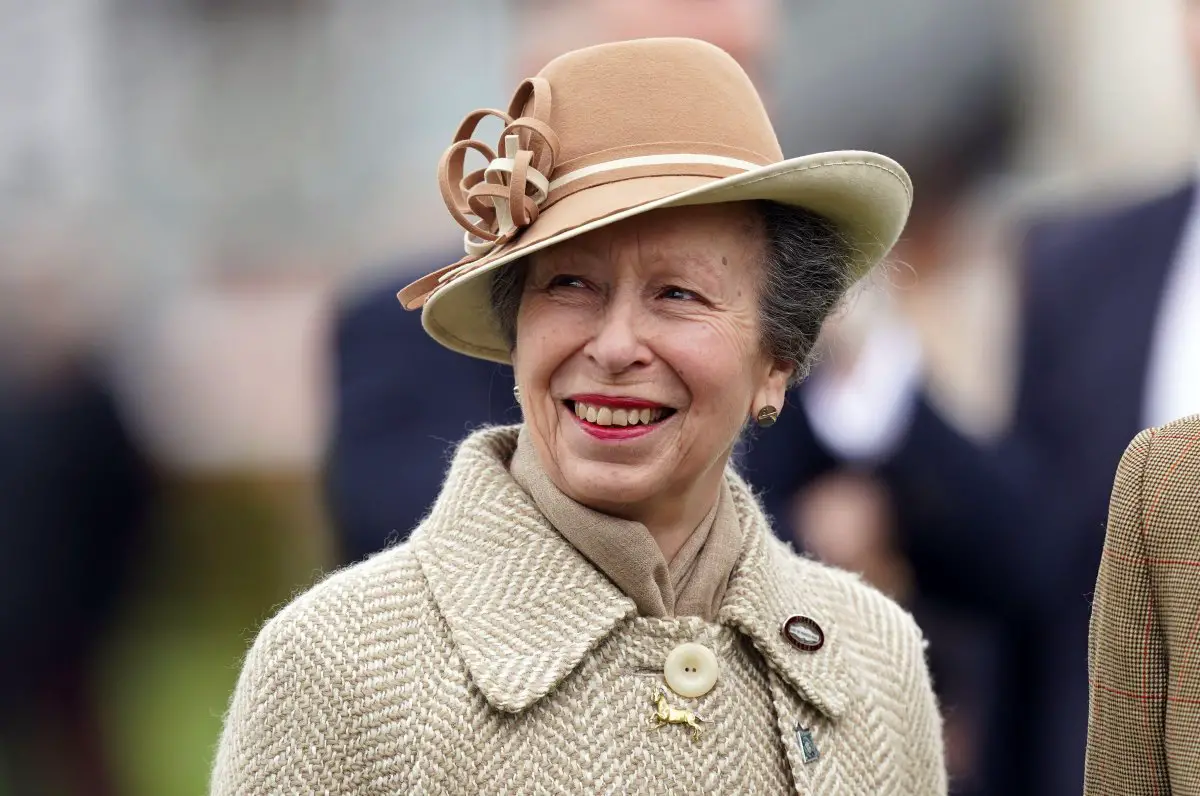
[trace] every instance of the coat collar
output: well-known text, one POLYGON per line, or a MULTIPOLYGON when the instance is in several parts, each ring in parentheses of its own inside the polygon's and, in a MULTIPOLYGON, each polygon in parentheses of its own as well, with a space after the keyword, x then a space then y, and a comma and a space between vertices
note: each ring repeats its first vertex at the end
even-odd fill
MULTIPOLYGON (((520 713, 548 693, 624 620, 637 614, 635 605, 551 527, 506 469, 518 440, 516 428, 496 428, 475 433, 461 444, 435 507, 411 541, 437 605, 475 685, 495 709, 520 713)), ((851 701, 853 686, 842 655, 842 640, 832 606, 824 599, 820 566, 797 558, 771 535, 767 523, 745 484, 731 472, 728 477, 746 534, 742 555, 731 578, 717 621, 735 627, 748 636, 765 659, 800 695, 833 719, 841 715, 851 701), (825 633, 825 645, 815 653, 800 652, 782 638, 782 621, 796 613, 817 621, 825 633)))

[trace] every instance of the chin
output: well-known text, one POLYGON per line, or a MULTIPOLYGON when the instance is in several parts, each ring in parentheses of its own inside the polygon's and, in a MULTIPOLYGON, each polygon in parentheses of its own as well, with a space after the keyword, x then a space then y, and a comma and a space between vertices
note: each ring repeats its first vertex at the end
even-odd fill
POLYGON ((627 465, 583 460, 573 462, 562 470, 568 495, 577 501, 590 507, 613 506, 644 503, 662 492, 664 480, 651 470, 658 469, 635 465, 627 465))

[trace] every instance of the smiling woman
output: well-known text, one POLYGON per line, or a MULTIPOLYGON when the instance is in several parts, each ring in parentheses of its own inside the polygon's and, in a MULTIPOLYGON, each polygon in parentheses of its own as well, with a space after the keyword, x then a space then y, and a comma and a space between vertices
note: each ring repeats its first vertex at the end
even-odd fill
POLYGON ((523 425, 479 431, 460 445, 434 509, 406 543, 329 578, 268 622, 248 655, 217 756, 213 793, 736 793, 942 794, 947 790, 938 717, 918 629, 900 608, 850 575, 799 557, 775 538, 754 497, 730 464, 731 450, 748 421, 768 426, 781 410, 787 387, 805 374, 820 325, 851 284, 883 258, 904 227, 912 188, 899 165, 871 152, 832 152, 785 160, 753 85, 733 60, 711 45, 684 39, 647 39, 579 50, 558 59, 520 86, 508 110, 469 113, 440 166, 442 191, 451 215, 464 227, 467 257, 415 282, 399 294, 432 336, 452 350, 513 365, 523 425), (498 152, 469 135, 485 115, 499 115, 506 125, 498 152), (487 167, 464 174, 466 150, 483 153, 487 167))

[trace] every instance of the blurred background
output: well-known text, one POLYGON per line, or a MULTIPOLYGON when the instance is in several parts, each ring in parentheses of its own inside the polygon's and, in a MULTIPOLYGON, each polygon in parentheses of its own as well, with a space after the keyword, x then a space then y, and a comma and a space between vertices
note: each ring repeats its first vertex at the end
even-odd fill
MULTIPOLYGON (((847 0, 787 3, 764 0, 406 0, 0 0, 0 666, 0 794, 202 794, 223 713, 244 652, 263 620, 322 574, 404 534, 412 523, 398 518, 375 539, 350 525, 340 435, 360 417, 342 393, 352 375, 339 359, 339 319, 370 298, 455 258, 460 234, 437 194, 435 164, 466 110, 505 105, 517 80, 563 50, 605 39, 672 33, 710 38, 742 59, 763 90, 787 155, 858 147, 885 152, 911 168, 919 202, 894 266, 832 322, 825 348, 827 370, 853 369, 881 324, 918 340, 921 386, 946 421, 980 446, 1003 436, 1013 423, 1021 317, 1020 232, 1029 220, 1136 201, 1185 183, 1197 169, 1194 69, 1188 65, 1188 0, 847 0)), ((986 793, 988 758, 989 642, 972 629, 1000 618, 950 599, 922 609, 923 573, 888 541, 893 520, 879 478, 858 465, 802 494, 771 492, 781 532, 816 554, 859 571, 919 612, 944 702, 955 793, 986 793)), ((380 355, 362 378, 389 371, 426 394, 457 389, 426 370, 406 376, 403 349, 390 356, 384 336, 380 355)), ((407 471, 383 457, 364 467, 396 493, 442 475, 407 471)), ((431 436, 400 402, 376 408, 398 436, 431 436)), ((419 319, 395 306, 388 334, 419 335, 419 319)), ((458 431, 502 417, 451 417, 458 431)), ((1030 709, 1054 711, 1053 695, 1033 695, 1030 709)), ((418 510, 432 496, 413 487, 418 510)))

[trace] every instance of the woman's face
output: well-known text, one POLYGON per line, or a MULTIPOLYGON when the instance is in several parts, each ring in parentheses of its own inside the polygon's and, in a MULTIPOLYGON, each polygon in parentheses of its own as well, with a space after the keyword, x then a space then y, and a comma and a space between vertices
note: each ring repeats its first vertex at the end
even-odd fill
POLYGON ((532 257, 520 308, 513 361, 527 426, 553 482, 574 500, 604 512, 633 519, 668 518, 699 498, 705 510, 716 491, 736 437, 749 416, 766 403, 781 408, 790 369, 772 361, 761 348, 758 318, 758 296, 765 242, 759 217, 751 206, 731 204, 665 209, 637 216, 554 246, 532 257))

